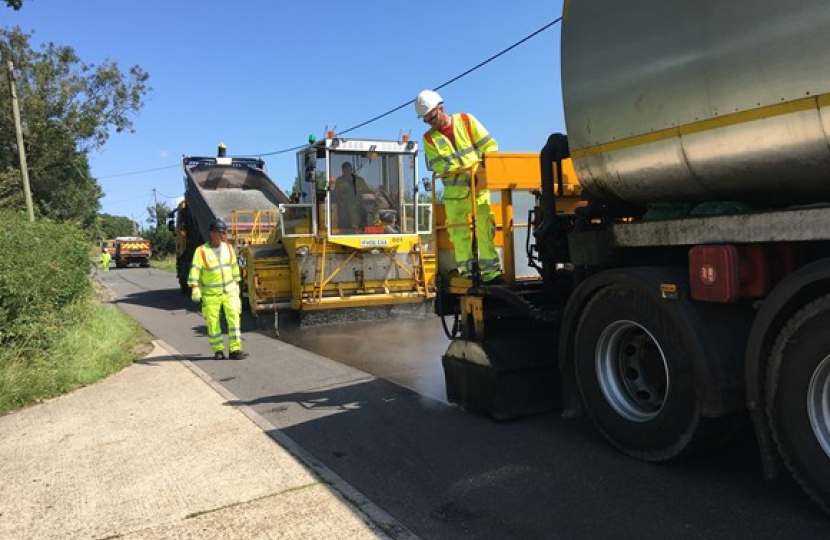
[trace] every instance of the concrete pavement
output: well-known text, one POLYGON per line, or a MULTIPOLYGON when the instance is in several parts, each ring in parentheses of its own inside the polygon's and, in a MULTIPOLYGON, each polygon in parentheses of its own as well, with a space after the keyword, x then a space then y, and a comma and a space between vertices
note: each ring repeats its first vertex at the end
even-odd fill
POLYGON ((0 538, 12 540, 136 539, 325 539, 391 539, 418 540, 408 530, 308 454, 249 408, 227 405, 234 397, 164 343, 158 341, 149 356, 96 384, 0 418, 0 538))

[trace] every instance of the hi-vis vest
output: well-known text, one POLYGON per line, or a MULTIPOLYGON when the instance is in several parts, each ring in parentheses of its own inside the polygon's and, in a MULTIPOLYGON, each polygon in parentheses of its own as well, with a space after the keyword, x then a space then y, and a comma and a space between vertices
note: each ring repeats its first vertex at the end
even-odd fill
POLYGON ((223 241, 220 245, 220 255, 219 260, 208 242, 200 246, 195 251, 188 279, 188 286, 198 286, 202 291, 203 296, 217 295, 225 293, 238 293, 238 283, 240 279, 240 273, 236 255, 228 243, 223 241))
MULTIPOLYGON (((430 129, 424 136, 424 146, 426 163, 429 170, 441 174, 450 172, 456 169, 469 166, 484 154, 498 149, 497 143, 478 120, 472 115, 464 113, 452 115, 455 146, 440 130, 430 129)), ((456 185, 468 185, 469 179, 465 178, 443 178, 445 187, 456 185)))

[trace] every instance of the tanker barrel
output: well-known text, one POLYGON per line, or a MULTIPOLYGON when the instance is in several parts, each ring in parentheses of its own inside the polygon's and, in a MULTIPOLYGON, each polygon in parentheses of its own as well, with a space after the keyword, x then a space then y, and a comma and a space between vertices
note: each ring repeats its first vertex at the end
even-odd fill
POLYGON ((218 144, 217 155, 219 157, 226 157, 226 150, 227 152, 226 145, 223 143, 218 144))
POLYGON ((733 0, 729 2, 683 2, 594 0, 590 2, 571 2, 562 24, 561 61, 564 110, 571 155, 581 186, 606 202, 619 201, 640 207, 656 203, 700 203, 708 201, 742 201, 762 208, 829 201, 830 137, 826 128, 830 109, 830 47, 826 47, 830 28, 830 12, 821 0, 790 0, 783 20, 779 0, 733 0))

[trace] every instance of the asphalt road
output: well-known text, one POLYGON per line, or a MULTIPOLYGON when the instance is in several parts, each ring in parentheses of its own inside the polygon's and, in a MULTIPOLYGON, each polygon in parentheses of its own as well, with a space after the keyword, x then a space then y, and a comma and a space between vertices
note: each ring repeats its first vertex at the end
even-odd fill
POLYGON ((553 413, 504 423, 487 420, 445 403, 440 357, 447 343, 435 319, 406 324, 396 321, 336 328, 308 329, 282 337, 304 348, 274 338, 273 320, 243 319, 244 347, 252 354, 246 361, 214 361, 208 350, 203 321, 195 306, 180 293, 174 275, 153 269, 129 268, 101 274, 101 279, 113 292, 119 305, 153 334, 173 346, 239 398, 227 405, 248 404, 295 442, 424 540, 586 539, 814 539, 830 537, 830 520, 787 478, 771 483, 763 481, 756 445, 750 433, 722 451, 669 464, 656 465, 639 462, 617 452, 598 435, 587 419, 565 420, 553 413))

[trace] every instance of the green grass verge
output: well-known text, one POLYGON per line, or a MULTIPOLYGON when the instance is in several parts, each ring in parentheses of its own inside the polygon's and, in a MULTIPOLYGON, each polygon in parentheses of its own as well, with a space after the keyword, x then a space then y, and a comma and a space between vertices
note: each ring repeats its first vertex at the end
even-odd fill
POLYGON ((51 335, 48 351, 27 345, 26 340, 20 340, 0 349, 0 414, 64 393, 94 382, 122 369, 149 351, 150 338, 139 324, 111 304, 105 304, 94 298, 79 301, 65 308, 50 326, 47 330, 51 335))
POLYGON ((166 258, 158 260, 154 259, 150 259, 150 266, 153 268, 159 269, 167 271, 174 273, 176 272, 176 256, 170 256, 166 258))

